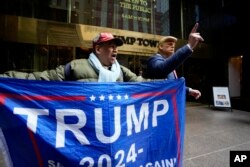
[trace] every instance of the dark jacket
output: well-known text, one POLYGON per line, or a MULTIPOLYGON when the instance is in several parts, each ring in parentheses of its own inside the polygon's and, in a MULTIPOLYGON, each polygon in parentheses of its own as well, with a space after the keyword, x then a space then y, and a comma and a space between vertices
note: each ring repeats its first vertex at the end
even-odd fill
MULTIPOLYGON (((168 76, 192 54, 192 49, 191 49, 186 45, 179 49, 172 55, 170 57, 166 58, 159 54, 158 53, 154 55, 147 60, 146 67, 146 71, 144 77, 148 78, 159 79, 172 79, 168 77, 168 76)), ((189 91, 189 87, 186 87, 187 94, 189 91)))
POLYGON ((159 54, 156 54, 149 58, 147 62, 147 76, 150 78, 160 79, 164 79, 167 78, 167 75, 177 68, 180 65, 192 54, 192 50, 186 45, 181 48, 177 50, 174 54, 167 58, 164 57, 159 54))
MULTIPOLYGON (((57 81, 76 81, 97 82, 98 80, 98 75, 96 72, 89 63, 87 59, 77 59, 72 61, 66 65, 62 65, 52 70, 45 70, 47 71, 29 73, 14 71, 10 71, 3 73, 5 74, 0 74, 0 77, 6 77, 24 79, 36 80, 57 81)), ((144 81, 148 81, 148 80, 136 75, 127 68, 123 66, 120 65, 122 73, 121 74, 117 81, 120 82, 127 82, 144 81)))

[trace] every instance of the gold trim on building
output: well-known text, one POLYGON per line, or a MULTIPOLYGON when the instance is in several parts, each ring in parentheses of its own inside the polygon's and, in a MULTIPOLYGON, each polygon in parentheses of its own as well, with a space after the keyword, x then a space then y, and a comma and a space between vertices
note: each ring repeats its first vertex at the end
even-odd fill
MULTIPOLYGON (((92 47, 92 40, 98 33, 103 32, 111 32, 115 36, 120 38, 124 41, 124 45, 119 48, 119 53, 122 54, 133 55, 146 56, 150 56, 157 52, 157 46, 159 39, 163 37, 163 36, 132 31, 116 29, 94 26, 78 24, 74 24, 64 23, 33 18, 29 18, 17 16, 4 15, 0 15, 0 22, 2 31, 0 33, 0 37, 4 40, 17 42, 24 43, 29 43, 43 45, 61 46, 72 47, 79 47, 85 50, 90 50, 92 47)), ((179 48, 187 42, 184 40, 178 39, 177 43, 176 48, 179 48)), ((203 50, 204 48, 202 44, 197 48, 203 50)), ((209 56, 205 53, 203 58, 209 56)))

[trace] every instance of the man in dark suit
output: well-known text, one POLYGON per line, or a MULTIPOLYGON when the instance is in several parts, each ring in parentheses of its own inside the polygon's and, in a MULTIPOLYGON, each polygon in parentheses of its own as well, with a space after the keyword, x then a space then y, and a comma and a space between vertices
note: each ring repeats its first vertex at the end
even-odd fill
MULTIPOLYGON (((175 69, 181 64, 190 56, 192 55, 193 50, 197 45, 199 42, 204 41, 202 37, 201 38, 200 33, 196 32, 196 31, 198 27, 198 23, 196 23, 191 32, 189 35, 188 43, 179 49, 175 52, 175 47, 177 40, 177 38, 170 36, 163 37, 159 42, 158 47, 158 52, 147 60, 147 77, 151 78, 160 79, 177 79, 177 75, 175 69)), ((196 99, 197 99, 201 96, 201 92, 199 90, 193 89, 189 87, 186 87, 186 90, 187 94, 192 96, 196 99)))

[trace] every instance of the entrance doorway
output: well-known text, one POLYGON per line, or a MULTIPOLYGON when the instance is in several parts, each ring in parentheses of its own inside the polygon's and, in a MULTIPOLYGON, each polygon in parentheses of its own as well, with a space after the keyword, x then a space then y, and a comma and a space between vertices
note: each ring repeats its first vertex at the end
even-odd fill
POLYGON ((238 55, 240 56, 235 56, 230 58, 229 61, 228 68, 229 82, 229 86, 230 96, 233 97, 240 97, 241 95, 241 89, 242 71, 242 55, 238 55))

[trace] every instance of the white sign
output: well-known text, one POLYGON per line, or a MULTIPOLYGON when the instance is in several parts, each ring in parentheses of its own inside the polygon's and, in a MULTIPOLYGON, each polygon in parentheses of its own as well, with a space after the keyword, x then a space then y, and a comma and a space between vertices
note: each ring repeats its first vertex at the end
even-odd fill
POLYGON ((229 94, 228 87, 213 87, 213 92, 214 106, 217 107, 227 107, 231 108, 230 98, 229 94))

